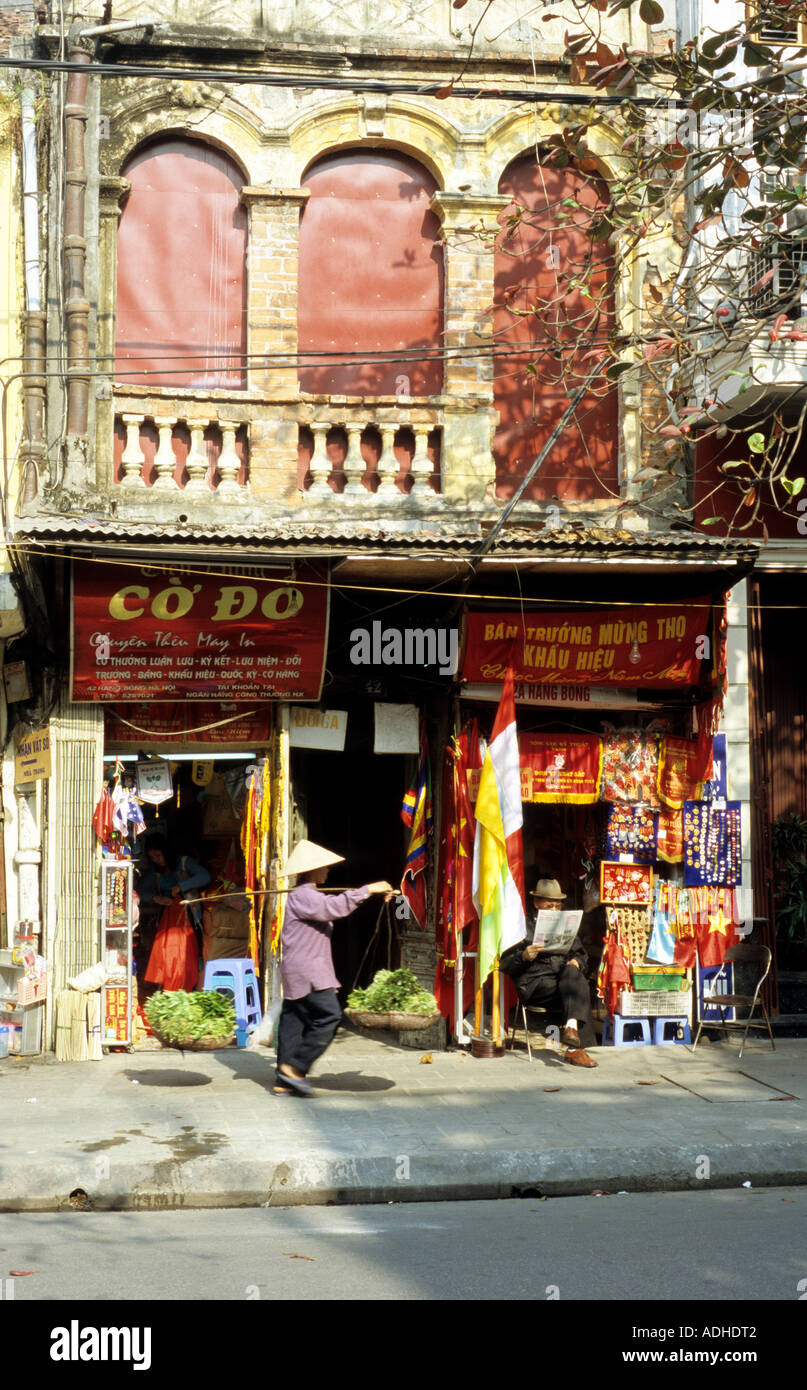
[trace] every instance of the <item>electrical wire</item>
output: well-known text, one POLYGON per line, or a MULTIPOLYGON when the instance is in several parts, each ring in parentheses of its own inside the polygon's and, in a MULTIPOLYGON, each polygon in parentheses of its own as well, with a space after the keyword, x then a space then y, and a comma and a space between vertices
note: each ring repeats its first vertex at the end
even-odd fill
MULTIPOLYGON (((428 96, 513 102, 547 102, 581 106, 621 107, 626 98, 597 91, 587 93, 554 89, 504 89, 493 86, 457 86, 447 93, 445 81, 421 82, 395 82, 348 77, 311 76, 293 72, 259 72, 254 70, 193 67, 188 68, 130 63, 106 63, 98 61, 82 64, 60 59, 12 58, 0 58, 0 68, 46 72, 81 72, 93 77, 111 77, 115 79, 159 78, 174 81, 224 82, 235 85, 263 86, 316 91, 321 90, 428 96)), ((630 96, 632 105, 653 107, 658 104, 659 97, 637 95, 630 96)), ((664 100, 672 107, 687 108, 686 100, 665 95, 664 100)), ((446 58, 447 64, 458 59, 446 58)))
MULTIPOLYGON (((23 542, 21 548, 41 557, 62 560, 73 558, 87 564, 108 565, 133 568, 139 571, 152 570, 157 574, 179 574, 195 577, 232 579, 239 567, 238 560, 227 571, 184 560, 173 563, 157 560, 150 563, 141 556, 131 559, 93 555, 66 556, 65 551, 51 551, 33 544, 23 542)), ((332 576, 325 580, 302 579, 295 574, 291 581, 296 588, 335 589, 339 591, 376 593, 384 595, 397 594, 415 597, 423 597, 423 587, 346 583, 332 576)), ((521 596, 523 605, 544 605, 550 612, 553 606, 564 604, 576 607, 620 607, 636 609, 636 599, 622 601, 562 596, 521 596)), ((473 593, 442 590, 428 590, 441 598, 503 604, 512 601, 506 594, 473 593)), ((703 608, 703 600, 643 600, 640 606, 644 608, 703 608)), ((266 562, 266 568, 317 563, 316 558, 290 561, 281 558, 266 562)), ((455 540, 454 547, 447 555, 429 556, 424 558, 457 559, 455 540)), ((258 582, 281 584, 284 578, 270 575, 258 582)), ((783 605, 787 609, 802 610, 806 605, 783 605)), ((88 543, 73 538, 70 543, 75 545, 88 543)))

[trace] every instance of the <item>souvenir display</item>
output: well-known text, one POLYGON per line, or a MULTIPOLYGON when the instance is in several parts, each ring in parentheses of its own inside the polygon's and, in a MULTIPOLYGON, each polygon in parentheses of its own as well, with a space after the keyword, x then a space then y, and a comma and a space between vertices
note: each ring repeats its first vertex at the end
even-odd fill
POLYGON ((602 903, 649 906, 652 901, 652 870, 649 866, 627 863, 603 861, 601 865, 600 894, 602 903))
POLYGON ((133 988, 133 863, 129 860, 104 859, 101 866, 100 936, 101 958, 105 968, 106 980, 102 990, 103 1007, 102 1040, 106 1046, 129 1046, 132 1041, 132 1015, 137 996, 133 988))
POLYGON ((683 806, 685 886, 715 886, 732 887, 741 883, 742 859, 740 802, 729 802, 721 809, 713 802, 687 802, 683 806))
POLYGON ((651 864, 655 862, 657 855, 658 814, 646 806, 623 803, 611 804, 607 832, 607 855, 610 860, 627 854, 636 864, 651 864))
POLYGON ((629 730, 622 730, 603 738, 602 786, 601 795, 603 800, 615 802, 641 802, 657 808, 660 804, 657 790, 659 758, 659 741, 656 736, 629 730))

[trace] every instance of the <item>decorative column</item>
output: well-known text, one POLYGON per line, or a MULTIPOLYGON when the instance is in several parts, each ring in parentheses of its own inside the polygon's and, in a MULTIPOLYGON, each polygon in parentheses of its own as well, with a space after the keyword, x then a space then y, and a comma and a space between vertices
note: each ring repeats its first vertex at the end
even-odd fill
MULTIPOLYGON (((116 335, 117 239, 122 208, 131 188, 129 181, 118 177, 101 177, 99 191, 99 274, 97 332, 98 349, 97 367, 109 371, 109 378, 99 377, 95 379, 96 411, 96 483, 101 492, 111 491, 113 474, 112 470, 115 406, 111 384, 113 380, 116 335)), ((130 452, 129 438, 125 449, 130 452)))
POLYGON ((250 358, 248 388, 262 392, 275 406, 252 421, 250 435, 250 489, 256 497, 273 497, 287 501, 298 500, 297 479, 298 426, 295 405, 298 394, 297 346, 297 293, 299 228, 300 216, 309 195, 308 190, 247 186, 240 193, 249 211, 248 268, 248 323, 247 350, 250 358), (285 365, 276 356, 286 353, 285 365))
POLYGON ((413 483, 409 494, 420 500, 434 498, 434 492, 430 485, 429 480, 434 470, 433 462, 428 455, 428 437, 430 430, 429 425, 414 425, 415 449, 410 467, 413 483))
POLYGON ((309 466, 312 479, 311 485, 305 495, 307 499, 318 499, 333 500, 334 494, 327 484, 333 466, 327 454, 326 442, 328 432, 331 427, 328 421, 312 421, 311 427, 314 443, 313 451, 309 466))
POLYGON ((376 496, 381 498, 399 499, 403 496, 395 484, 399 471, 399 464, 394 452, 394 442, 398 427, 394 425, 381 425, 382 451, 377 463, 376 469, 379 479, 379 484, 376 496))
POLYGON ((221 480, 217 491, 220 497, 232 500, 244 500, 246 489, 239 488, 237 480, 241 464, 235 448, 235 437, 237 424, 220 420, 220 426, 222 433, 222 450, 218 460, 218 470, 221 480))
POLYGON ((203 421, 189 423, 191 438, 191 445, 186 464, 186 468, 189 480, 185 488, 185 493, 197 496, 209 496, 211 490, 207 483, 207 475, 209 467, 209 461, 204 436, 206 425, 203 421))
POLYGON ((159 440, 158 448, 154 460, 154 464, 156 475, 153 486, 156 491, 177 491, 178 487, 173 475, 176 468, 177 459, 172 446, 172 436, 173 428, 176 422, 173 417, 155 417, 154 422, 158 430, 159 440))
POLYGON ((348 448, 343 464, 343 470, 347 482, 342 496, 349 499, 366 498, 368 494, 362 483, 367 467, 366 462, 361 453, 361 436, 363 428, 361 424, 347 423, 346 428, 348 439, 348 448))
POLYGON ((493 413, 493 316, 489 311, 494 298, 494 241, 499 229, 498 215, 513 202, 508 195, 438 192, 432 196, 431 207, 441 220, 445 249, 445 274, 444 339, 447 350, 474 348, 468 355, 455 354, 445 365, 444 394, 466 399, 469 409, 461 413, 448 410, 445 421, 441 462, 443 495, 456 501, 478 505, 488 500, 488 490, 495 477, 492 455, 492 441, 497 419, 493 413))
POLYGON ((141 473, 145 458, 138 439, 143 416, 125 413, 121 416, 127 432, 126 442, 122 458, 124 474, 120 485, 128 489, 146 486, 141 473))

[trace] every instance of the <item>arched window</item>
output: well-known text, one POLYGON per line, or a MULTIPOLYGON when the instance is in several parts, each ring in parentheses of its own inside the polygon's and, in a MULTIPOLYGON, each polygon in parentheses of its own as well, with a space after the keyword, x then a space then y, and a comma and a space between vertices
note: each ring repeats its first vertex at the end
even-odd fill
MULTIPOLYGON (((591 352, 605 344, 614 319, 614 259, 607 241, 592 241, 589 234, 598 212, 610 199, 603 181, 528 155, 511 162, 500 181, 500 192, 511 195, 515 206, 503 213, 495 258, 495 333, 494 404, 501 417, 494 444, 497 496, 510 498, 538 455, 592 365, 591 352), (519 222, 510 223, 519 208, 519 222)), ((616 385, 600 377, 579 403, 572 423, 566 428, 525 494, 527 500, 587 500, 616 494, 618 489, 617 440, 618 418, 616 385)))
POLYGON ((428 395, 439 393, 443 384, 440 359, 418 358, 417 351, 441 348, 443 277, 442 248, 435 243, 441 228, 428 203, 437 186, 431 175, 413 159, 393 151, 359 149, 326 156, 311 166, 302 183, 311 191, 300 226, 298 319, 299 351, 325 354, 319 366, 310 358, 299 373, 303 392, 357 395, 395 394, 428 395), (369 363, 361 358, 374 353, 391 361, 369 363))
POLYGON ((122 172, 132 185, 119 227, 116 334, 116 375, 120 380, 165 386, 240 387, 245 384, 246 323, 245 274, 247 215, 239 200, 244 178, 232 160, 219 151, 194 140, 174 138, 153 143, 130 159, 122 172), (158 374, 147 379, 125 371, 136 365, 158 374))

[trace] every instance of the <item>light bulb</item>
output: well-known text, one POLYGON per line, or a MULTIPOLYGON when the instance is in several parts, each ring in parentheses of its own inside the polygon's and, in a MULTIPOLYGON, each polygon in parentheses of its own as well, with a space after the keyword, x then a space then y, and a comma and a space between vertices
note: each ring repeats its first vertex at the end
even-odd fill
POLYGON ((641 660, 641 654, 637 639, 634 639, 629 655, 629 659, 632 664, 638 664, 641 660))

